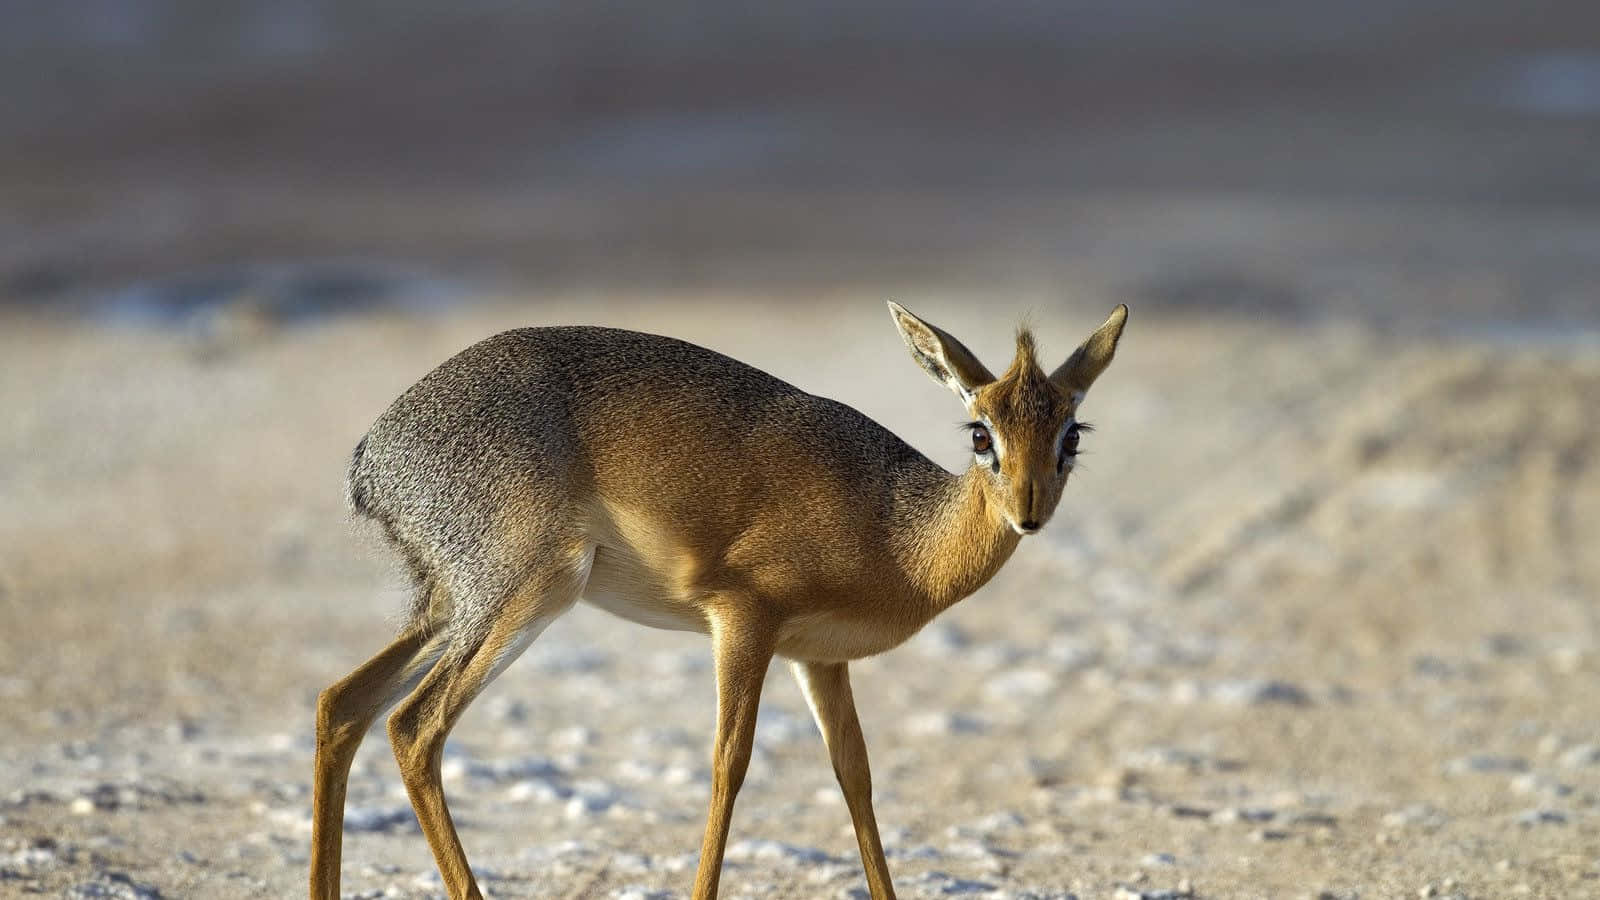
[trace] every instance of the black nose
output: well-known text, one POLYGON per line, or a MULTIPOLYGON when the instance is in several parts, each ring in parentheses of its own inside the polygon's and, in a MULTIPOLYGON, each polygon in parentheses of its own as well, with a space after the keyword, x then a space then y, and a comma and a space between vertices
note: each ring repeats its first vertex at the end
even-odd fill
POLYGON ((1034 520, 1027 520, 1020 523, 1022 529, 1029 531, 1035 531, 1040 527, 1040 523, 1034 520))

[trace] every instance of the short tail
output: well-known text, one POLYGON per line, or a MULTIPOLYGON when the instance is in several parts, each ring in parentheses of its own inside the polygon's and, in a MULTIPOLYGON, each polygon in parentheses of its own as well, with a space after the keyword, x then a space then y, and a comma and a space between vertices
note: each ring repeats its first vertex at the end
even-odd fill
POLYGON ((369 487, 362 469, 362 464, 368 438, 363 436, 352 453, 346 480, 346 494, 347 506, 352 514, 369 517, 373 514, 370 505, 369 487))

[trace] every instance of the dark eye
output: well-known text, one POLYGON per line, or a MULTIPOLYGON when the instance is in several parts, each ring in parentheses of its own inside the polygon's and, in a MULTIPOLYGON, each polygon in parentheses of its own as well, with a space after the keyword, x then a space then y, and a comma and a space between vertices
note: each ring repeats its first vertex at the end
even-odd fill
POLYGON ((988 453, 992 447, 992 439, 986 428, 981 426, 977 426, 972 429, 972 438, 973 448, 975 452, 981 454, 988 453))
POLYGON ((1093 429, 1086 423, 1073 422, 1064 432, 1058 457, 1057 468, 1058 475, 1063 472, 1068 460, 1076 457, 1079 451, 1079 444, 1082 432, 1093 429))
POLYGON ((1081 434, 1081 429, 1079 425, 1075 423, 1067 428, 1064 434, 1061 450, 1062 456, 1070 456, 1075 455, 1078 451, 1081 434))

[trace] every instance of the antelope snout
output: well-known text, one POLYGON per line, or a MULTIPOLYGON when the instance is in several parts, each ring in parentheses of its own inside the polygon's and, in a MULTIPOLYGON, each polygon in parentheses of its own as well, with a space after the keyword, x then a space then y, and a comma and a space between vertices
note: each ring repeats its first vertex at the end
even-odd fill
POLYGON ((1012 508, 1006 516, 1007 521, 1018 534, 1025 535, 1036 533, 1042 526, 1043 517, 1041 506, 1043 500, 1038 487, 1032 480, 1019 485, 1012 501, 1012 508))

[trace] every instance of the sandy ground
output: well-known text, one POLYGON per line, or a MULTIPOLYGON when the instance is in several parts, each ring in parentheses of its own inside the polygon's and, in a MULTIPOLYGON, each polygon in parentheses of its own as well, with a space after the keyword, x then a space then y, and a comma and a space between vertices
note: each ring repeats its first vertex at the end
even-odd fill
MULTIPOLYGON (((1084 409, 1097 428, 1057 517, 993 582, 898 650, 853 666, 892 868, 903 897, 1600 897, 1600 626, 1596 621, 1600 528, 1600 352, 1589 338, 1510 342, 1402 338, 1359 327, 1135 310, 1121 354, 1084 409)), ((947 466, 961 465, 957 405, 907 360, 875 291, 823 297, 554 295, 415 313, 371 313, 293 329, 240 317, 212 336, 14 316, 0 322, 0 609, 0 895, 289 897, 305 890, 314 695, 384 643, 405 600, 403 583, 374 538, 355 533, 342 508, 341 481, 347 451, 393 395, 462 345, 512 324, 591 321, 671 333, 730 353, 871 414, 947 466)), ((644 629, 583 608, 557 623, 474 707, 451 741, 446 786, 489 897, 677 897, 689 887, 704 813, 713 689, 704 639, 644 629)), ((725 897, 863 897, 864 879, 822 745, 783 666, 774 666, 763 703, 758 752, 735 815, 725 897)), ((442 891, 379 729, 362 749, 351 785, 344 868, 347 896, 433 897, 442 891)), ((1062 354, 1104 314, 1113 297, 951 293, 901 299, 993 360, 1008 355, 1010 331, 1027 310, 1047 348, 1062 354)))

